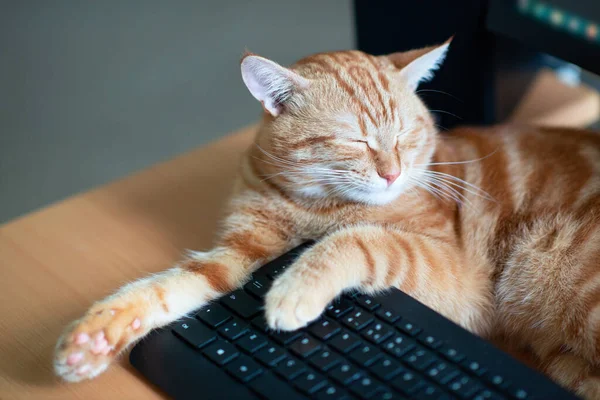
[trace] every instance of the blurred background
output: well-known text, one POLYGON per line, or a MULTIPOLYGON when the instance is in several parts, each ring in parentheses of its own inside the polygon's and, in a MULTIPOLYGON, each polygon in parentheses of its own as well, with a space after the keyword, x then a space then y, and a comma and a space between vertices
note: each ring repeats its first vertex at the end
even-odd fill
POLYGON ((0 223, 39 207, 130 173, 208 142, 259 119, 261 107, 247 91, 240 77, 239 60, 245 48, 287 65, 312 52, 350 48, 354 46, 351 1, 327 1, 313 0, 293 1, 261 0, 250 1, 70 0, 0 0, 0 223))
POLYGON ((259 118, 261 107, 244 88, 239 71, 239 57, 247 49, 286 65, 314 52, 358 48, 377 55, 439 43, 456 33, 448 58, 434 80, 420 86, 422 99, 435 112, 442 130, 458 124, 484 124, 506 121, 565 126, 597 128, 600 115, 600 81, 597 76, 600 64, 600 3, 596 0, 455 0, 383 1, 357 0, 249 1, 151 0, 0 0, 0 223, 73 194, 103 184, 216 139, 259 118))

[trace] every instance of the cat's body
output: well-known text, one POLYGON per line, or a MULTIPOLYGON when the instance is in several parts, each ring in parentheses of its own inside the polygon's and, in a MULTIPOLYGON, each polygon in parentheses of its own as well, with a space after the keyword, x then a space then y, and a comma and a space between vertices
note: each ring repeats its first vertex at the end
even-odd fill
POLYGON ((483 336, 502 335, 532 350, 542 369, 560 383, 590 398, 600 398, 600 380, 594 376, 600 363, 600 285, 598 259, 600 247, 600 139, 589 132, 509 126, 460 129, 439 135, 427 110, 413 92, 419 81, 428 76, 441 60, 448 45, 378 58, 355 51, 321 54, 303 59, 290 70, 249 54, 242 63, 243 78, 253 95, 262 102, 266 112, 254 145, 245 154, 228 213, 214 250, 193 253, 177 267, 122 288, 114 295, 94 305, 86 315, 70 327, 58 342, 55 371, 67 380, 76 381, 98 375, 119 352, 153 328, 165 324, 240 286, 257 267, 307 239, 321 239, 273 284, 265 303, 267 319, 271 327, 286 330, 299 328, 319 316, 326 304, 342 291, 354 287, 369 292, 398 287, 468 329, 483 336))

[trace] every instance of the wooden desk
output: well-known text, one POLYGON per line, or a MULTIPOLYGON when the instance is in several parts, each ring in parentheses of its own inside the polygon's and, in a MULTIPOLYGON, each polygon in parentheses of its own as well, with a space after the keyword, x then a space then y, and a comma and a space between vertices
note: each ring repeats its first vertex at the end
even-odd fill
POLYGON ((186 248, 205 249, 210 247, 221 207, 228 195, 240 154, 250 144, 254 129, 249 128, 215 143, 103 187, 76 196, 8 223, 0 227, 0 399, 158 399, 164 396, 140 378, 129 365, 125 357, 97 379, 77 384, 64 384, 54 377, 51 361, 56 340, 67 323, 81 316, 92 303, 113 291, 126 282, 166 268, 172 265, 186 248))

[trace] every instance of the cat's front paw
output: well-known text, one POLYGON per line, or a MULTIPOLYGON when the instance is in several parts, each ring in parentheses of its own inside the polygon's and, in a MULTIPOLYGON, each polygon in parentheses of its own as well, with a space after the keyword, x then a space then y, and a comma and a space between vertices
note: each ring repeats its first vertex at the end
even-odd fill
POLYGON ((95 377, 104 371, 121 350, 141 336, 144 329, 142 320, 136 313, 137 309, 133 307, 106 307, 99 305, 92 308, 83 318, 72 323, 59 339, 55 350, 54 365, 55 373, 64 380, 71 382, 75 382, 95 377))
POLYGON ((303 274, 299 267, 295 272, 294 267, 275 280, 265 299, 265 312, 266 320, 271 329, 289 331, 301 328, 319 317, 327 305, 337 293, 333 293, 332 289, 322 281, 318 284, 312 279, 303 274))

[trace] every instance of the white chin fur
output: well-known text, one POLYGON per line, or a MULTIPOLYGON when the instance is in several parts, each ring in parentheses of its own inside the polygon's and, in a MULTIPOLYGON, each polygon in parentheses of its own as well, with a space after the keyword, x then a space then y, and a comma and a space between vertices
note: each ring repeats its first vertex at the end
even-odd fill
MULTIPOLYGON (((384 205, 393 201, 399 197, 405 190, 408 182, 408 178, 406 174, 401 174, 401 175, 392 186, 388 187, 385 185, 379 185, 379 187, 375 187, 370 190, 362 191, 364 190, 358 190, 347 193, 347 198, 364 203, 374 205, 384 205)), ((375 184, 381 184, 378 180, 375 184)))
POLYGON ((327 192, 325 188, 320 186, 314 186, 310 185, 312 186, 301 187, 298 191, 302 196, 313 198, 321 198, 326 196, 327 192))
MULTIPOLYGON (((343 198, 351 201, 374 205, 383 205, 391 202, 397 198, 404 191, 406 184, 406 180, 401 176, 389 189, 384 186, 377 188, 373 188, 370 190, 361 190, 357 189, 346 191, 344 193, 343 198)), ((312 185, 303 187, 297 190, 303 196, 313 198, 323 198, 328 196, 331 192, 331 190, 319 185, 312 185)))
POLYGON ((392 190, 379 191, 375 192, 356 191, 350 192, 346 195, 349 199, 360 202, 373 205, 383 205, 389 203, 397 198, 401 194, 400 185, 398 185, 398 188, 392 188, 392 190))

